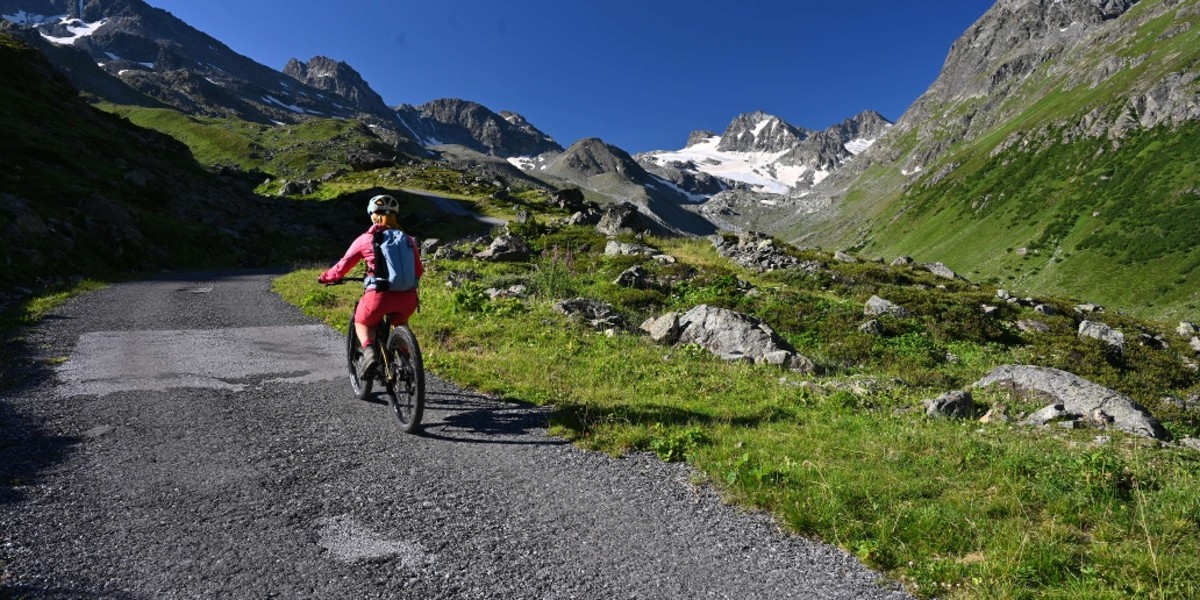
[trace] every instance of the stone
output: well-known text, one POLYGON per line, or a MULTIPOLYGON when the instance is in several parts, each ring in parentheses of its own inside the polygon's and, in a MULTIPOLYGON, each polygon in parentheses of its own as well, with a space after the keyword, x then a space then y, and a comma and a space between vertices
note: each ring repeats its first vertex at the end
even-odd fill
POLYGON ((727 309, 708 305, 698 305, 679 317, 680 332, 676 344, 695 344, 726 360, 753 362, 761 364, 781 364, 792 370, 811 372, 817 368, 812 361, 799 355, 787 342, 780 337, 764 322, 756 318, 727 309))
POLYGON ((605 256, 627 256, 640 255, 651 256, 659 254, 658 250, 647 245, 642 244, 622 242, 615 240, 609 240, 606 244, 604 252, 605 256))
POLYGON ((671 312, 663 315, 657 318, 652 318, 648 319, 641 325, 641 329, 647 332, 650 338, 657 343, 668 345, 673 345, 678 341, 680 328, 679 321, 679 313, 671 312))
POLYGON ((613 283, 622 287, 637 289, 645 289, 649 287, 648 274, 640 265, 634 265, 621 273, 613 283))
POLYGON ((1048 333, 1051 329, 1048 325, 1040 321, 1032 320, 1021 320, 1016 322, 1017 328, 1024 332, 1035 333, 1048 333))
POLYGON ((859 260, 843 251, 838 250, 834 255, 834 259, 840 262, 847 263, 857 263, 859 260))
POLYGON ((1094 420, 1098 410, 1111 419, 1111 426, 1129 433, 1159 439, 1169 439, 1169 435, 1157 420, 1143 407, 1126 395, 1097 384, 1065 371, 1051 368, 1026 365, 1005 365, 996 368, 974 384, 973 388, 983 388, 995 385, 1010 389, 1025 397, 1048 399, 1053 403, 1029 417, 1026 422, 1036 424, 1061 417, 1052 416, 1057 412, 1072 415, 1072 418, 1094 420))
POLYGON ((968 391, 957 390, 949 392, 931 400, 927 400, 923 402, 926 412, 926 416, 931 418, 938 417, 969 418, 974 416, 976 408, 972 396, 968 391))
POLYGON ((874 319, 870 319, 859 326, 857 331, 870 335, 877 335, 875 336, 883 335, 884 329, 878 320, 874 319))
POLYGON ((924 267, 930 272, 937 276, 949 279, 960 279, 957 273, 956 273, 941 262, 926 263, 924 267))
POLYGON ((615 236, 625 233, 637 233, 644 229, 637 209, 632 203, 622 202, 605 207, 595 227, 601 233, 607 236, 615 236))
POLYGON ((869 298, 864 307, 864 316, 872 317, 886 314, 890 314, 902 318, 909 316, 907 310, 900 306, 878 296, 873 295, 869 298))
POLYGON ((627 324, 625 320, 616 309, 607 303, 593 299, 579 297, 560 301, 554 305, 554 309, 570 318, 587 324, 597 331, 604 331, 610 329, 623 330, 627 328, 627 324))
POLYGON ((1119 352, 1124 350, 1125 339, 1123 333, 1103 323, 1085 320, 1080 323, 1078 330, 1079 337, 1083 337, 1101 340, 1111 348, 1119 352))
POLYGON ((501 235, 493 240, 487 249, 474 255, 478 259, 494 262, 520 262, 529 260, 530 253, 528 248, 519 236, 511 235, 501 235))
POLYGON ((910 257, 906 256, 900 256, 893 260, 890 265, 894 267, 906 266, 910 266, 915 263, 914 259, 910 257))
POLYGON ((1195 324, 1185 321, 1181 321, 1177 327, 1176 332, 1180 337, 1189 338, 1195 336, 1200 332, 1195 324))

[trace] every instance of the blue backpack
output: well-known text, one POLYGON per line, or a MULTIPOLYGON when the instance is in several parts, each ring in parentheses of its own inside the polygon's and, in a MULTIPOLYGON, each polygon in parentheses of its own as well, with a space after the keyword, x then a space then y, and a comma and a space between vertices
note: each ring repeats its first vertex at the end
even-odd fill
POLYGON ((378 291, 405 291, 417 288, 419 281, 416 274, 416 264, 415 253, 416 243, 413 237, 397 229, 384 229, 373 235, 373 247, 375 258, 374 273, 368 276, 364 282, 367 288, 373 287, 378 291))

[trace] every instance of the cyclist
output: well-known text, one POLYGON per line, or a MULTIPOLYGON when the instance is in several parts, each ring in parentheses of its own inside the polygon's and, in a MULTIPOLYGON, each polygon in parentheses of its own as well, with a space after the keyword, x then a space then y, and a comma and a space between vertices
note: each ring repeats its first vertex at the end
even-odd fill
MULTIPOLYGON (((402 291, 377 291, 372 283, 368 283, 355 311, 354 324, 357 336, 363 347, 362 375, 370 374, 377 361, 372 337, 376 327, 385 315, 389 316, 390 322, 395 325, 406 324, 409 318, 417 309, 419 302, 417 289, 402 291)), ((327 284, 341 280, 361 259, 366 261, 368 277, 375 274, 376 259, 373 244, 375 234, 385 229, 400 229, 398 221, 399 202, 391 195, 381 194, 372 197, 368 202, 367 211, 372 223, 368 230, 356 238, 341 259, 318 277, 318 283, 327 284)), ((414 245, 415 270, 418 278, 423 274, 423 268, 419 251, 414 245)))

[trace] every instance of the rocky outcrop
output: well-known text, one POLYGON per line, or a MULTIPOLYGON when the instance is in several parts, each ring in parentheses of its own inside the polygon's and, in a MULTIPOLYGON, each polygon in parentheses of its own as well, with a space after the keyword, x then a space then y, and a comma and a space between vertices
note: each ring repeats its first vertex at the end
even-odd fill
POLYGON ((1169 439, 1168 433, 1146 409, 1125 395, 1067 372, 1052 368, 1024 365, 1005 365, 994 369, 974 384, 974 388, 985 388, 993 385, 1007 388, 1027 398, 1050 401, 1047 406, 1026 419, 1026 424, 1041 425, 1058 419, 1100 427, 1111 427, 1134 434, 1159 439, 1169 439))
POLYGON ((446 98, 432 101, 419 106, 403 105, 395 109, 396 114, 426 145, 457 144, 484 154, 505 157, 521 157, 536 156, 550 152, 562 152, 562 147, 549 136, 533 127, 521 116, 511 112, 497 113, 478 103, 454 98, 446 98))
POLYGON ((759 111, 738 115, 726 128, 717 147, 719 151, 734 152, 757 152, 774 153, 794 149, 812 133, 807 130, 792 125, 775 116, 759 111))
POLYGON ((1115 351, 1120 352, 1124 350, 1125 342, 1125 338, 1123 333, 1103 323, 1088 320, 1084 320, 1079 324, 1078 331, 1079 337, 1083 337, 1095 339, 1102 341, 1115 351))
POLYGON ((657 318, 649 319, 640 326, 656 341, 665 344, 695 344, 726 360, 778 365, 793 370, 812 373, 817 368, 812 361, 801 355, 764 322, 759 319, 727 309, 706 305, 699 305, 683 313, 668 313, 657 318))
POLYGON ((363 112, 385 114, 389 109, 382 97, 371 88, 358 72, 344 62, 335 60, 322 56, 315 56, 307 62, 302 62, 294 58, 290 60, 283 70, 285 74, 314 88, 334 94, 344 99, 357 109, 363 112))
POLYGON ((530 256, 530 250, 521 237, 513 235, 501 235, 494 239, 485 250, 474 254, 475 258, 492 262, 516 262, 527 261, 530 256))
POLYGON ((565 315, 572 320, 583 323, 598 331, 608 331, 623 330, 628 328, 628 324, 624 317, 610 304, 596 299, 578 297, 571 299, 559 301, 554 306, 554 310, 565 315))
POLYGON ((718 254, 733 261, 739 265, 757 272, 766 272, 796 268, 802 268, 812 273, 823 267, 819 262, 802 260, 790 254, 770 236, 755 232, 745 232, 737 235, 736 240, 724 235, 712 235, 712 243, 718 254))

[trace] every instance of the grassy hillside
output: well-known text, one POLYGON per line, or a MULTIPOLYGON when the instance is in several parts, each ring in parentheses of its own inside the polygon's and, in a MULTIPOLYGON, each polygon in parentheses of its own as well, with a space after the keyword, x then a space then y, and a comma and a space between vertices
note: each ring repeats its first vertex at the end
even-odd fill
POLYGON ((0 219, 0 263, 5 265, 0 281, 5 287, 36 287, 35 280, 50 282, 68 277, 93 276, 180 264, 203 265, 236 263, 244 256, 232 240, 213 229, 190 222, 182 215, 189 208, 179 189, 188 189, 196 202, 209 194, 237 197, 238 192, 223 185, 194 162, 185 147, 171 138, 130 126, 127 122, 96 110, 81 101, 77 93, 38 52, 11 37, 0 35, 0 110, 0 219))
MULTIPOLYGON (((1135 123, 1141 117, 1130 100, 1178 74, 1193 73, 1200 58, 1200 13, 1193 2, 1175 3, 1145 0, 1120 19, 1132 27, 1111 30, 1048 59, 997 98, 928 99, 929 120, 884 139, 898 162, 873 165, 850 188, 836 217, 787 232, 789 237, 804 237, 806 242, 853 247, 875 256, 911 255, 925 261, 942 261, 962 273, 1024 291, 1067 295, 1154 318, 1197 318, 1200 293, 1194 271, 1200 264, 1200 253, 1193 241, 1200 222, 1200 174, 1194 159, 1200 149, 1200 126, 1196 122, 1168 123, 1147 130, 1138 126, 1107 130, 1115 123, 1135 123), (962 123, 992 123, 955 142, 917 175, 901 173, 900 161, 955 138, 962 123)), ((1200 86, 1186 78, 1174 85, 1182 96, 1194 95, 1200 86)))
MULTIPOLYGON (((651 451, 665 460, 687 460, 733 501, 768 509, 789 529, 834 543, 896 578, 920 596, 953 598, 1118 597, 1190 598, 1200 592, 1192 575, 1200 565, 1200 463, 1196 453, 1109 431, 1073 430, 925 418, 921 401, 969 384, 1000 363, 1040 364, 1069 370, 1131 395, 1150 408, 1176 437, 1200 434, 1200 406, 1187 399, 1200 395, 1193 354, 1164 324, 1107 313, 1099 318, 1131 334, 1140 331, 1170 340, 1166 350, 1134 344, 1120 356, 1074 334, 1079 318, 1063 300, 1042 298, 1060 311, 1050 316, 995 301, 995 287, 940 279, 918 268, 838 262, 822 251, 789 249, 794 256, 826 264, 819 272, 754 274, 720 257, 707 240, 650 239, 678 261, 667 265, 642 257, 604 257, 605 239, 589 228, 554 225, 563 215, 539 214, 532 223, 512 226, 536 251, 528 263, 487 264, 476 261, 429 259, 421 312, 412 319, 429 367, 454 381, 512 400, 554 405, 553 430, 587 447, 615 453, 651 451), (577 296, 608 300, 635 326, 647 317, 708 302, 760 317, 823 369, 820 375, 800 375, 770 367, 722 362, 697 346, 663 347, 629 330, 606 336, 566 319, 551 307, 558 300, 577 296), (883 319, 883 336, 860 333, 864 300, 877 293, 910 309, 910 317, 883 319), (648 290, 627 289, 612 283, 623 270, 639 263, 655 282, 648 290), (526 299, 490 299, 485 289, 526 285, 526 299), (1039 319, 1051 327, 1045 334, 1021 333, 1012 323, 1020 319, 1039 319), (445 284, 466 272, 479 277, 455 288, 445 284), (1000 312, 987 317, 979 307, 998 303, 1000 312)), ((301 270, 276 281, 281 296, 340 329, 359 290, 319 288, 312 283, 316 271, 301 270)), ((975 393, 981 404, 1005 403, 1013 419, 1039 406, 997 391, 975 393)))
POLYGON ((186 144, 197 161, 203 164, 236 167, 244 171, 260 171, 274 179, 322 179, 339 174, 371 167, 400 158, 396 151, 359 122, 333 119, 314 119, 291 125, 269 126, 233 118, 204 117, 187 115, 175 110, 100 104, 101 108, 121 116, 138 125, 164 133, 186 144))

